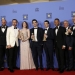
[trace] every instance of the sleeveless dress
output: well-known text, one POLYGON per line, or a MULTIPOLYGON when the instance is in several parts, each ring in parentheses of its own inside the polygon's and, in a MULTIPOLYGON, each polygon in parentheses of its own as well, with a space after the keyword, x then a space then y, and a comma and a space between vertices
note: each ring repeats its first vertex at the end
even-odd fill
MULTIPOLYGON (((35 69, 35 67, 32 55, 31 51, 30 46, 29 40, 27 40, 24 42, 23 43, 21 39, 20 44, 20 70, 33 69, 35 69)), ((24 36, 25 39, 28 38, 28 33, 29 29, 21 29, 20 31, 24 36)))

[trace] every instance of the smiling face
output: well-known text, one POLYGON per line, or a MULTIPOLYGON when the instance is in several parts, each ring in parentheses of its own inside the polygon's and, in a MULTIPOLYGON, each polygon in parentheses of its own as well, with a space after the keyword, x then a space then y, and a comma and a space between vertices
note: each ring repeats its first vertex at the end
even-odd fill
POLYGON ((38 25, 39 24, 35 21, 32 22, 32 23, 34 27, 37 27, 38 25))
POLYGON ((12 20, 12 24, 13 26, 17 26, 17 20, 12 20))
POLYGON ((48 22, 44 22, 44 24, 45 28, 49 27, 49 26, 48 22))
POLYGON ((54 20, 54 23, 56 27, 59 26, 60 23, 59 20, 54 20))
POLYGON ((27 26, 26 22, 23 22, 23 28, 27 28, 27 26))
POLYGON ((3 20, 1 21, 3 26, 7 25, 6 24, 6 20, 5 19, 1 19, 3 20))
POLYGON ((69 25, 68 21, 64 21, 64 26, 66 29, 69 25))

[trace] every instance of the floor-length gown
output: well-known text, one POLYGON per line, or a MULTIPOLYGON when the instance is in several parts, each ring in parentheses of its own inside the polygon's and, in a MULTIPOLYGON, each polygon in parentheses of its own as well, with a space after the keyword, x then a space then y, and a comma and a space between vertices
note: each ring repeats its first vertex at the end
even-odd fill
MULTIPOLYGON (((23 43, 21 39, 20 44, 20 70, 32 69, 36 68, 35 67, 33 60, 31 51, 30 47, 29 40, 27 40, 24 42, 23 43)), ((20 31, 24 36, 25 39, 28 38, 28 33, 29 29, 21 29, 20 31)))

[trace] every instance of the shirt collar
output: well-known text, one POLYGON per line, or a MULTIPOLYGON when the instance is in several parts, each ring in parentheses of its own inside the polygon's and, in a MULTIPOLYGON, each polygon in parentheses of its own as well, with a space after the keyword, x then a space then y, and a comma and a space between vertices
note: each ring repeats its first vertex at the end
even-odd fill
POLYGON ((60 25, 56 26, 58 27, 59 30, 60 25))
POLYGON ((48 27, 46 28, 44 28, 48 30, 50 28, 48 27))
POLYGON ((70 27, 65 28, 68 29, 70 27))

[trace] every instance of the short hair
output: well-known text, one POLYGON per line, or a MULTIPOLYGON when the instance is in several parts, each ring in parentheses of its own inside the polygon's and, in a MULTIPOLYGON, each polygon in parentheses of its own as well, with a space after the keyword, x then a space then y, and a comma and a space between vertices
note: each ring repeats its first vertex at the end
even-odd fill
POLYGON ((64 22, 68 22, 68 20, 64 20, 64 22))
POLYGON ((1 21, 4 20, 7 22, 6 19, 1 19, 1 21))
POLYGON ((39 22, 35 19, 33 19, 32 22, 33 24, 33 21, 36 21, 36 23, 39 22))
POLYGON ((17 19, 11 19, 13 20, 11 21, 16 20, 14 21, 18 22, 17 19))
POLYGON ((57 20, 60 22, 61 21, 57 18, 56 17, 54 21, 57 20))
POLYGON ((49 21, 47 20, 43 21, 46 22, 49 24, 49 21))
POLYGON ((23 23, 25 22, 26 23, 26 27, 28 30, 28 24, 25 20, 22 24, 22 29, 23 27, 23 23))

